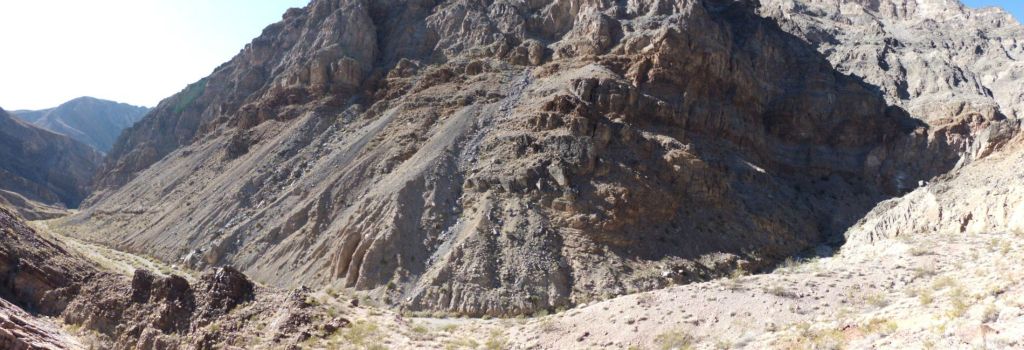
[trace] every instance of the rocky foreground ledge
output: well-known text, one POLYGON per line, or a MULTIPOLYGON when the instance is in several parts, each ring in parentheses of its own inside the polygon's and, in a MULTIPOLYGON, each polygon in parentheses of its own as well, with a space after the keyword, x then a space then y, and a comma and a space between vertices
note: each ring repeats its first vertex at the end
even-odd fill
POLYGON ((311 327, 306 291, 283 293, 263 290, 234 268, 222 267, 209 270, 192 283, 184 276, 163 274, 139 269, 131 277, 116 273, 76 251, 70 250, 60 241, 39 233, 10 211, 0 207, 0 298, 0 346, 5 349, 74 349, 79 348, 144 349, 222 349, 226 340, 236 341, 255 334, 270 334, 272 344, 284 348, 310 337, 311 327), (65 330, 55 325, 57 321, 66 324, 65 330), (271 319, 275 321, 269 326, 261 323, 271 319))

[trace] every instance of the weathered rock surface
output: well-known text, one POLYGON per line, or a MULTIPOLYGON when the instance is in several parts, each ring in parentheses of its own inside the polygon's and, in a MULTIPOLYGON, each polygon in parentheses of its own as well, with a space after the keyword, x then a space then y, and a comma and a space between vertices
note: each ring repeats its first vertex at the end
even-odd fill
POLYGON ((0 280, 0 297, 24 307, 29 311, 47 314, 59 314, 63 309, 78 293, 78 286, 86 280, 94 271, 92 267, 60 245, 40 237, 15 214, 7 209, 0 207, 0 280))
POLYGON ((778 21, 783 29, 806 40, 829 58, 839 71, 856 75, 881 89, 890 103, 903 107, 915 117, 931 122, 946 119, 969 117, 998 118, 1024 118, 1024 64, 1020 60, 1024 55, 1024 27, 1009 14, 997 8, 971 9, 954 0, 797 0, 761 0, 760 13, 778 21))
POLYGON ((8 350, 50 350, 73 349, 86 349, 75 337, 65 333, 53 324, 27 313, 19 307, 0 298, 0 348, 8 350))
POLYGON ((263 348, 286 348, 302 340, 299 333, 314 331, 315 326, 309 322, 312 318, 303 303, 308 294, 301 292, 288 293, 265 290, 261 292, 245 275, 230 267, 213 269, 193 283, 178 275, 165 276, 139 269, 130 277, 110 272, 83 256, 65 247, 63 243, 41 236, 7 208, 0 208, 0 299, 0 349, 44 349, 83 348, 77 340, 36 315, 60 318, 63 322, 91 332, 91 346, 107 349, 216 349, 229 345, 240 346, 269 334, 278 334, 273 345, 263 348), (308 321, 277 325, 269 321, 279 319, 299 319, 308 321), (287 333, 280 329, 286 326, 294 332, 287 333))
POLYGON ((90 147, 65 136, 57 134, 35 127, 13 117, 0 108, 0 202, 13 205, 30 218, 52 217, 51 212, 70 207, 76 207, 90 192, 92 179, 101 161, 101 155, 90 147))
POLYGON ((89 97, 80 97, 64 103, 57 107, 48 109, 35 111, 21 110, 12 112, 14 116, 46 130, 65 135, 88 145, 101 152, 109 152, 114 143, 123 130, 131 126, 140 119, 148 112, 148 108, 89 97))
POLYGON ((884 202, 875 208, 846 234, 852 245, 863 245, 884 239, 907 235, 948 234, 973 234, 991 232, 1024 232, 1024 158, 1024 135, 1018 133, 1004 149, 986 158, 938 178, 933 182, 902 197, 884 202))
POLYGON ((975 164, 962 163, 960 167, 901 198, 883 202, 845 235, 855 244, 866 244, 882 238, 911 234, 996 232, 1021 229, 1020 173, 1024 162, 1019 120, 1023 117, 1024 67, 1020 60, 1024 53, 1024 28, 1007 13, 995 8, 972 10, 953 0, 815 1, 763 0, 760 12, 779 21, 781 27, 811 43, 840 70, 861 77, 880 88, 890 102, 905 108, 913 115, 939 128, 978 130, 976 146, 964 160, 981 159, 975 164))
POLYGON ((592 2, 354 1, 315 1, 304 9, 294 9, 211 75, 165 101, 119 140, 97 181, 100 190, 90 199, 91 206, 70 220, 87 238, 196 267, 234 264, 261 281, 279 286, 336 285, 372 291, 389 303, 412 309, 438 309, 473 315, 526 313, 678 282, 702 280, 738 268, 754 270, 808 248, 835 240, 880 200, 912 190, 918 183, 991 152, 1012 129, 997 108, 921 122, 911 107, 857 78, 838 71, 809 43, 754 15, 754 2, 717 0, 592 2))

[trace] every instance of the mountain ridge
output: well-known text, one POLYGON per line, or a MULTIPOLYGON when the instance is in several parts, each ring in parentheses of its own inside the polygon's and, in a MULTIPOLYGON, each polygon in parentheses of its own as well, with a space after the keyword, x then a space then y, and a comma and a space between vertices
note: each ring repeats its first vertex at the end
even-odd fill
POLYGON ((89 97, 79 97, 64 103, 57 107, 35 111, 21 110, 12 112, 15 116, 36 126, 57 133, 66 135, 74 139, 89 145, 99 151, 104 153, 109 152, 121 132, 139 120, 148 112, 148 108, 89 97))
POLYGON ((77 207, 90 192, 92 177, 101 161, 101 155, 89 146, 62 135, 39 128, 22 121, 0 109, 0 169, 0 201, 18 208, 23 216, 31 218, 51 218, 57 215, 63 215, 63 209, 77 207))
POLYGON ((227 63, 163 102, 121 136, 93 182, 97 189, 72 216, 28 224, 0 206, 0 297, 0 322, 16 322, 17 327, 0 327, 0 348, 7 342, 38 342, 120 349, 231 348, 508 348, 1016 348, 1024 346, 1024 273, 1013 263, 1024 258, 1024 63, 1024 27, 1000 11, 969 9, 956 0, 497 0, 314 0, 305 8, 289 10, 227 63), (62 319, 64 330, 40 314, 62 319))
POLYGON ((196 267, 236 264, 259 281, 276 285, 305 284, 348 286, 409 309, 436 309, 472 315, 521 314, 624 293, 710 278, 738 268, 756 271, 816 245, 841 243, 843 232, 878 201, 910 191, 923 181, 984 155, 999 143, 988 137, 1006 118, 984 109, 928 125, 855 76, 839 73, 811 46, 755 14, 755 1, 690 1, 605 4, 601 2, 497 3, 486 6, 467 1, 439 4, 427 2, 314 1, 306 9, 293 9, 216 72, 161 103, 148 117, 125 133, 103 167, 87 209, 70 219, 91 239, 196 267))

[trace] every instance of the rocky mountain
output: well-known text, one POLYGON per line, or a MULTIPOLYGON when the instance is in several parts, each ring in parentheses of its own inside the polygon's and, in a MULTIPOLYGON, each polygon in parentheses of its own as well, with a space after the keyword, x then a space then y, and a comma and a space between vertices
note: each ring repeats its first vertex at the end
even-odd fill
POLYGON ((975 110, 986 116, 994 115, 1018 118, 1022 116, 1024 64, 1020 61, 1024 52, 1020 42, 1024 35, 1024 27, 1009 14, 997 8, 969 9, 956 0, 875 0, 871 1, 763 0, 759 12, 778 21, 781 27, 811 43, 841 71, 859 76, 882 90, 889 101, 906 109, 914 116, 929 121, 960 116, 975 110))
POLYGON ((0 202, 18 208, 25 217, 35 219, 55 216, 63 214, 63 208, 76 208, 90 192, 92 178, 102 160, 102 156, 90 147, 63 135, 57 134, 35 127, 13 117, 0 108, 0 202))
MULTIPOLYGON (((69 218, 28 224, 0 207, 0 346, 133 349, 296 348, 845 348, 1020 348, 1024 323, 1024 274, 1013 264, 1024 257, 1024 146, 1019 89, 1021 26, 998 9, 971 10, 952 0, 724 0, 544 1, 314 0, 304 9, 293 9, 213 74, 164 101, 120 138, 103 165, 85 208, 69 218), (513 321, 454 317, 466 315, 533 315, 513 321)), ((1 132, 31 128, 15 120, 1 132)))
MULTIPOLYGON (((843 242, 843 234, 881 200, 912 191, 926 180, 996 151, 1017 127, 996 104, 950 102, 947 114, 919 112, 928 91, 961 86, 960 82, 902 91, 895 79, 880 73, 874 82, 858 74, 856 59, 841 60, 798 25, 756 15, 797 16, 818 1, 779 2, 781 8, 746 0, 608 1, 316 1, 303 9, 293 9, 212 75, 167 99, 121 137, 102 168, 89 207, 70 220, 86 238, 195 267, 235 264, 259 281, 277 286, 305 285, 352 287, 409 310, 439 310, 471 315, 523 314, 676 283, 704 280, 739 269, 755 272, 800 252, 843 242)), ((947 95, 1000 99, 965 87, 947 95)), ((837 39, 830 44, 851 52, 871 49, 837 39)), ((880 71, 900 73, 895 64, 880 71)))
POLYGON ((71 137, 92 147, 101 152, 108 153, 123 130, 131 126, 139 120, 148 112, 149 108, 136 106, 88 97, 80 97, 67 102, 57 107, 38 111, 18 111, 12 112, 15 116, 38 127, 71 137))
POLYGON ((878 205, 845 235, 860 244, 886 237, 925 233, 974 233, 1024 229, 1024 211, 1019 180, 1024 151, 1020 146, 1021 114, 1024 109, 1024 63, 1020 62, 1024 55, 1024 26, 998 8, 971 10, 955 0, 805 1, 764 0, 759 12, 778 21, 779 25, 814 46, 841 71, 861 77, 880 88, 890 102, 907 109, 911 115, 939 128, 967 128, 988 122, 990 126, 977 133, 978 145, 989 145, 975 149, 952 171, 907 195, 878 205), (971 159, 983 159, 977 164, 965 164, 971 159))

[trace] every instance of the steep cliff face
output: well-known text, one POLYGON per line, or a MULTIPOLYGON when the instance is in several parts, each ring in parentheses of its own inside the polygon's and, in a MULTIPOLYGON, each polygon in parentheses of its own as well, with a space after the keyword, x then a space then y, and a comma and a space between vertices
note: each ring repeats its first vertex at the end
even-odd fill
POLYGON ((259 280, 277 285, 337 285, 372 291, 387 302, 411 309, 438 309, 473 315, 525 313, 677 282, 700 280, 737 268, 752 270, 836 238, 880 200, 905 192, 991 146, 982 134, 1001 122, 995 117, 933 127, 886 103, 884 94, 856 77, 837 72, 811 45, 754 14, 754 1, 701 0, 612 2, 602 1, 447 1, 317 1, 289 12, 214 74, 168 99, 120 139, 103 170, 91 206, 72 219, 89 238, 194 266, 234 263, 259 280))
POLYGON ((0 109, 0 201, 11 205, 15 205, 29 218, 47 217, 65 207, 77 207, 89 192, 91 180, 101 161, 101 155, 90 147, 65 136, 53 133, 30 125, 17 119, 0 109))
POLYGON ((904 107, 914 116, 936 124, 969 114, 988 119, 1007 117, 1018 118, 1024 116, 1024 64, 1020 60, 1024 55, 1024 27, 1009 14, 996 8, 973 10, 964 6, 958 0, 847 0, 833 1, 811 0, 761 0, 760 13, 778 21, 785 30, 803 38, 824 54, 840 71, 859 76, 882 90, 890 103, 904 107))
POLYGON ((88 97, 80 97, 64 103, 57 107, 38 111, 18 111, 12 112, 15 116, 36 126, 53 132, 65 135, 90 146, 101 152, 109 152, 117 138, 123 130, 131 126, 140 119, 148 112, 148 108, 136 106, 88 97))
POLYGON ((915 117, 925 120, 937 129, 973 127, 976 131, 976 146, 955 170, 901 198, 887 201, 875 208, 845 234, 854 244, 869 244, 888 237, 917 234, 1002 232, 1024 230, 1024 204, 1021 199, 1020 173, 1024 154, 1020 123, 1024 106, 1024 64, 1020 61, 1024 56, 1024 27, 1008 14, 996 8, 972 10, 953 0, 881 0, 871 1, 763 0, 760 12, 777 20, 783 28, 813 45, 841 71, 860 76, 881 89, 889 102, 904 107, 915 117))

